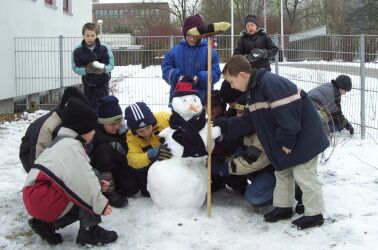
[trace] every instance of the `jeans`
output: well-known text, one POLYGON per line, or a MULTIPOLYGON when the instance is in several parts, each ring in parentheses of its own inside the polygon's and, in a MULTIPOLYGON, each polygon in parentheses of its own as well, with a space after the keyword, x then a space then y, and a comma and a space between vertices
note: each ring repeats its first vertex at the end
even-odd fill
POLYGON ((276 179, 274 175, 268 171, 263 169, 263 170, 247 175, 247 178, 252 182, 247 188, 245 193, 245 197, 248 202, 255 206, 264 206, 271 205, 273 201, 273 192, 275 187, 276 179))

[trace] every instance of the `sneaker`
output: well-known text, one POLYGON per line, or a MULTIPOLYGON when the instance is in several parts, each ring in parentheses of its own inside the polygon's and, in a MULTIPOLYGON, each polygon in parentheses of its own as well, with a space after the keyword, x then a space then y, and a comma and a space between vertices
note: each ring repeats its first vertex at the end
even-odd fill
POLYGON ((276 207, 271 211, 265 214, 264 217, 265 221, 270 222, 276 222, 283 219, 288 219, 292 217, 293 215, 293 211, 291 207, 285 208, 276 207))
POLYGON ((318 214, 320 215, 308 216, 303 216, 295 220, 291 223, 293 227, 295 227, 300 230, 322 225, 324 223, 324 219, 322 214, 318 214))
POLYGON ((304 205, 303 204, 298 202, 296 205, 295 210, 296 213, 299 214, 303 214, 305 209, 304 205))
POLYGON ((117 233, 114 231, 108 231, 97 225, 89 228, 85 228, 81 227, 79 230, 78 235, 76 241, 76 243, 83 246, 88 245, 104 245, 112 243, 116 241, 118 237, 117 233))
POLYGON ((52 223, 48 223, 37 219, 35 218, 31 218, 28 222, 31 228, 44 240, 48 242, 48 244, 53 245, 57 245, 63 242, 63 240, 60 234, 56 233, 55 234, 55 229, 52 223))
POLYGON ((105 192, 104 195, 108 200, 110 205, 113 207, 118 208, 122 208, 126 206, 127 206, 128 202, 127 197, 125 197, 114 191, 112 192, 105 192))

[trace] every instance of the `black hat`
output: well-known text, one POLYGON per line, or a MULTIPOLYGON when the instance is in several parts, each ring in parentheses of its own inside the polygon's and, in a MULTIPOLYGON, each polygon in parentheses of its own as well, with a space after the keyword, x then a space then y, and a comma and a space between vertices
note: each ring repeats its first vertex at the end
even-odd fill
POLYGON ((96 112, 87 104, 81 100, 75 97, 71 97, 67 102, 66 106, 63 110, 61 118, 63 123, 61 123, 62 127, 70 128, 76 132, 80 135, 85 134, 91 131, 96 128, 98 118, 96 112))
POLYGON ((231 87, 230 83, 228 81, 224 80, 222 83, 220 91, 220 96, 223 101, 223 102, 228 103, 236 102, 236 101, 239 96, 243 94, 244 93, 240 91, 231 87))
POLYGON ((149 125, 153 125, 156 124, 156 120, 153 114, 147 105, 143 102, 136 102, 136 103, 129 106, 125 109, 125 119, 127 120, 127 124, 129 128, 133 131, 138 130, 136 129, 142 128, 149 125))
POLYGON ((177 82, 175 89, 175 91, 173 97, 176 97, 188 95, 195 95, 199 96, 198 91, 193 89, 193 85, 189 81, 183 80, 179 81, 181 82, 177 82))
POLYGON ((98 122, 101 124, 109 124, 122 120, 123 116, 123 113, 120 106, 119 105, 119 100, 114 96, 105 96, 99 100, 98 107, 98 122))
POLYGON ((71 97, 75 97, 83 101, 89 105, 89 101, 88 100, 83 94, 79 88, 74 87, 70 86, 72 87, 67 87, 64 91, 59 105, 59 109, 62 110, 63 110, 67 102, 71 97))
POLYGON ((338 89, 342 89, 346 91, 350 91, 352 87, 352 82, 350 77, 346 75, 340 75, 334 80, 332 80, 332 83, 335 84, 338 89))
POLYGON ((259 25, 257 21, 257 17, 254 15, 247 15, 244 19, 244 26, 246 26, 248 22, 252 22, 252 23, 256 24, 257 27, 259 27, 259 25))

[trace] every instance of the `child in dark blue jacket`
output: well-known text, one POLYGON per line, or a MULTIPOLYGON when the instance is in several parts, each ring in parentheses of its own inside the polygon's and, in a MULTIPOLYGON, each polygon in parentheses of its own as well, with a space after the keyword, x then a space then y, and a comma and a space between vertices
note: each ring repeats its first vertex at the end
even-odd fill
POLYGON ((256 133, 268 158, 275 170, 276 182, 273 197, 274 210, 264 215, 265 221, 274 222, 292 217, 293 213, 292 207, 294 199, 294 183, 296 182, 303 192, 303 204, 305 208, 304 216, 293 221, 292 225, 298 228, 303 229, 323 224, 323 196, 321 184, 316 176, 318 155, 330 145, 323 130, 319 115, 314 108, 305 91, 301 90, 293 83, 287 79, 271 73, 263 69, 252 69, 250 63, 244 56, 236 55, 231 58, 225 66, 222 73, 233 88, 244 92, 248 91, 250 96, 246 113, 240 118, 231 118, 227 120, 216 120, 213 126, 220 126, 224 137, 236 137, 256 133))
MULTIPOLYGON (((192 36, 187 35, 188 30, 192 28, 203 26, 202 18, 198 15, 193 16, 189 16, 184 22, 182 29, 183 31, 184 39, 167 52, 162 63, 162 68, 163 78, 170 86, 169 107, 171 103, 177 82, 182 80, 185 76, 186 79, 191 81, 194 90, 198 91, 201 101, 204 102, 207 92, 207 80, 208 76, 207 59, 207 40, 196 39, 192 36)), ((216 51, 212 48, 212 64, 211 68, 212 74, 212 85, 218 82, 221 74, 219 64, 219 59, 216 51)))
POLYGON ((77 46, 76 46, 72 54, 72 68, 74 72, 81 76, 84 87, 84 93, 93 108, 97 109, 98 100, 103 97, 109 95, 109 81, 111 77, 111 72, 114 67, 114 60, 111 48, 105 44, 101 43, 97 36, 98 36, 98 29, 95 23, 86 23, 82 29, 83 41, 77 46))

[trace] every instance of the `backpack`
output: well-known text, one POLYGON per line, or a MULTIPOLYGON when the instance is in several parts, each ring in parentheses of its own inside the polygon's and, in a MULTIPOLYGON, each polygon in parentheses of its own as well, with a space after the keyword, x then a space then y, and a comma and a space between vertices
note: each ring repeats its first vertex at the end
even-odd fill
POLYGON ((41 128, 47 119, 51 116, 54 111, 50 111, 50 112, 40 117, 30 124, 24 136, 22 137, 21 142, 19 153, 19 157, 21 161, 23 167, 27 173, 28 173, 33 166, 36 157, 36 146, 41 128))

